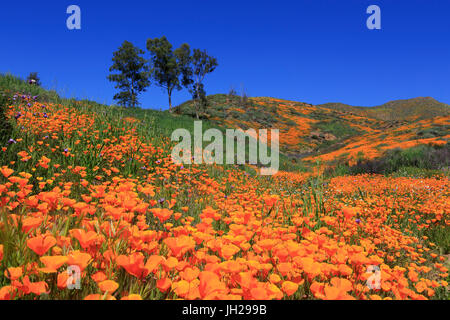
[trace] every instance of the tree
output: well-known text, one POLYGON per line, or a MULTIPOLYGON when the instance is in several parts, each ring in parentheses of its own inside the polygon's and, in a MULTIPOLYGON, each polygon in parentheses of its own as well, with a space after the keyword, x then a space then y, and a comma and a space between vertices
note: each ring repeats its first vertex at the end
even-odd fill
POLYGON ((128 41, 124 41, 121 47, 114 53, 112 58, 113 64, 109 70, 110 72, 117 71, 119 73, 111 74, 106 78, 112 82, 116 82, 115 88, 121 90, 120 92, 114 95, 114 100, 118 101, 118 104, 124 106, 135 107, 139 104, 137 96, 142 92, 145 92, 147 87, 150 85, 149 76, 149 71, 147 61, 142 56, 145 52, 138 48, 128 41))
POLYGON ((248 96, 245 89, 243 85, 241 83, 241 91, 240 104, 241 108, 245 109, 246 108, 249 106, 249 101, 248 96))
POLYGON ((227 103, 232 104, 233 104, 237 94, 235 88, 234 90, 234 86, 231 86, 228 93, 227 98, 227 103))
POLYGON ((190 49, 189 45, 185 43, 185 44, 181 45, 181 46, 173 52, 176 57, 179 69, 179 73, 180 72, 182 76, 181 80, 181 84, 182 86, 187 88, 193 82, 192 77, 192 69, 190 65, 192 60, 192 58, 190 54, 190 49))
POLYGON ((190 59, 190 67, 186 68, 190 79, 189 84, 189 90, 191 94, 194 101, 194 106, 196 113, 197 120, 199 118, 199 114, 202 108, 206 106, 206 94, 203 82, 206 75, 214 71, 218 65, 216 58, 212 57, 207 54, 206 50, 194 49, 193 55, 190 59))
POLYGON ((179 48, 174 51, 172 50, 172 46, 165 36, 160 37, 162 38, 148 39, 147 42, 147 48, 151 56, 151 75, 157 85, 167 90, 170 112, 172 109, 172 96, 173 90, 181 90, 181 84, 185 85, 187 80, 189 81, 188 77, 189 73, 186 67, 189 62, 190 52, 189 44, 182 44, 179 48), (180 76, 184 77, 180 80, 180 76))
POLYGON ((42 85, 41 84, 39 77, 37 72, 32 72, 28 75, 27 79, 27 83, 32 84, 38 86, 42 85))

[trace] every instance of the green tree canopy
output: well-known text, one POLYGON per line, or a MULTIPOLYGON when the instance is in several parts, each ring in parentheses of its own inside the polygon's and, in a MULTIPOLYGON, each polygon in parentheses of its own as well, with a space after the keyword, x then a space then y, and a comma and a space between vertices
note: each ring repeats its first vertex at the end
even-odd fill
POLYGON ((206 50, 194 49, 193 54, 189 60, 189 67, 184 68, 184 74, 183 78, 187 78, 182 85, 187 85, 194 101, 194 105, 196 110, 196 115, 198 119, 200 114, 201 108, 206 106, 206 94, 203 82, 206 75, 214 71, 218 65, 217 59, 211 56, 209 56, 206 50))
POLYGON ((110 68, 110 72, 116 71, 119 73, 109 74, 108 79, 112 82, 116 82, 115 88, 121 90, 121 91, 114 96, 114 100, 118 101, 119 105, 131 107, 135 107, 139 105, 138 96, 141 92, 145 92, 147 87, 150 85, 149 76, 149 68, 146 60, 142 56, 145 52, 138 48, 128 41, 124 41, 121 47, 114 53, 112 58, 113 64, 110 68))
POLYGON ((183 44, 177 49, 173 51, 172 46, 165 36, 160 37, 162 38, 148 39, 147 42, 147 48, 151 56, 151 75, 157 85, 167 90, 170 111, 172 108, 172 94, 174 90, 181 90, 182 86, 189 80, 186 78, 179 79, 183 74, 189 75, 186 70, 186 66, 189 62, 190 52, 190 48, 188 44, 183 44))

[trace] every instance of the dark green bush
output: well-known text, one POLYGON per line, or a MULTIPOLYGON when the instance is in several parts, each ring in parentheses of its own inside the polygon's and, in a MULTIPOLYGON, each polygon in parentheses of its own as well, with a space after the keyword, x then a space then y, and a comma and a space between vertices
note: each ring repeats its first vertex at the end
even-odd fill
POLYGON ((359 160, 356 165, 350 167, 350 172, 353 174, 365 173, 388 174, 403 171, 407 168, 411 172, 411 168, 415 168, 427 170, 446 170, 450 165, 450 146, 448 143, 442 146, 430 145, 422 145, 407 149, 394 149, 387 152, 384 157, 370 160, 359 160))

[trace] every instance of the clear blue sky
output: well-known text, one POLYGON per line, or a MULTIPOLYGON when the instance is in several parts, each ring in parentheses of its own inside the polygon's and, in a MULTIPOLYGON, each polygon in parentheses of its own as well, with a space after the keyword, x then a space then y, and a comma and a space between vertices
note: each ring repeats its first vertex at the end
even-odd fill
MULTIPOLYGON (((191 47, 205 49, 219 60, 219 68, 205 79, 207 94, 226 93, 232 85, 238 90, 243 84, 249 96, 268 96, 312 103, 341 102, 355 105, 372 106, 396 99, 429 96, 450 104, 450 0, 393 0, 389 1, 371 0, 297 0, 287 1, 219 0, 159 1, 148 0, 106 1, 89 0, 55 1, 3 1, 0 5, 0 72, 9 72, 25 78, 30 71, 37 71, 45 87, 57 89, 65 95, 111 103, 115 90, 106 78, 113 53, 125 39, 144 49, 147 38, 165 36, 177 47, 184 42, 190 43, 191 47), (73 3, 81 7, 81 30, 71 31, 66 28, 66 8, 73 3), (368 30, 366 8, 373 3, 381 7, 381 30, 368 30)), ((139 98, 144 108, 167 109, 167 96, 160 88, 153 86, 139 98)), ((189 98, 185 90, 174 94, 174 104, 178 104, 189 98)))

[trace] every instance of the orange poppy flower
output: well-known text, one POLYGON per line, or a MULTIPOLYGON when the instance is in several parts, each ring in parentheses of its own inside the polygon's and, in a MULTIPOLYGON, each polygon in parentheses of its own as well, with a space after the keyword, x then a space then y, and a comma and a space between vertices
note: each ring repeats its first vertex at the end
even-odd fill
POLYGON ((190 288, 190 283, 185 280, 180 280, 182 281, 175 282, 172 284, 172 288, 177 295, 177 296, 181 297, 185 297, 189 292, 190 288))
POLYGON ((23 272, 23 271, 22 267, 9 267, 11 268, 7 268, 4 273, 6 277, 12 281, 19 279, 22 276, 23 272))
POLYGON ((282 285, 282 289, 284 293, 289 296, 293 295, 298 289, 298 284, 295 283, 290 281, 284 281, 282 285))
POLYGON ((34 229, 35 229, 42 225, 43 219, 39 217, 27 217, 22 220, 22 230, 25 232, 29 232, 34 229))
POLYGON ((13 172, 14 174, 14 170, 11 169, 5 166, 1 168, 0 171, 5 178, 7 178, 12 175, 13 172))
POLYGON ((1 288, 0 289, 0 300, 11 300, 15 297, 17 290, 15 287, 11 286, 5 286, 1 288))
POLYGON ((92 259, 91 255, 87 253, 81 252, 79 250, 71 252, 67 257, 68 257, 67 265, 75 265, 79 267, 81 272, 82 271, 91 263, 92 259))
POLYGON ((276 284, 280 282, 281 280, 280 276, 276 274, 271 274, 269 277, 269 281, 272 283, 276 284))
POLYGON ((162 224, 172 216, 173 211, 165 208, 154 208, 149 210, 159 219, 162 224))
POLYGON ((267 290, 261 285, 256 286, 258 287, 253 288, 250 290, 251 298, 255 300, 269 300, 269 295, 267 290))
POLYGON ((200 272, 198 268, 195 268, 187 267, 184 271, 180 272, 180 277, 184 280, 191 282, 195 279, 197 279, 198 276, 200 272))
POLYGON ((71 236, 77 239, 83 249, 87 249, 88 248, 96 242, 98 235, 95 231, 89 231, 87 232, 83 229, 71 229, 70 232, 71 236))
POLYGON ((167 277, 157 280, 157 288, 162 292, 167 292, 170 288, 172 284, 172 281, 168 278, 167 277))
POLYGON ((190 250, 194 249, 195 245, 195 241, 191 237, 183 235, 175 238, 167 238, 163 241, 170 249, 172 251, 173 255, 177 257, 181 255, 190 250))
POLYGON ((67 282, 69 278, 69 276, 68 272, 62 272, 58 274, 57 279, 57 287, 60 289, 65 289, 67 286, 67 282))
POLYGON ((324 299, 327 300, 337 300, 341 295, 341 290, 338 288, 334 286, 325 285, 324 291, 325 295, 324 299))
POLYGON ((163 256, 153 255, 149 257, 145 265, 145 270, 146 268, 147 272, 154 272, 161 264, 164 260, 163 256))
POLYGON ((94 281, 98 283, 103 281, 107 280, 107 277, 104 272, 100 271, 98 272, 94 273, 96 274, 91 275, 91 277, 94 281))
POLYGON ((23 284, 22 291, 23 291, 28 294, 29 293, 33 293, 36 295, 40 295, 46 293, 50 293, 46 290, 48 290, 48 286, 46 282, 44 281, 36 282, 32 282, 30 281, 28 276, 25 276, 23 280, 23 284))
POLYGON ((144 266, 144 258, 143 254, 139 252, 136 252, 128 256, 122 255, 121 255, 116 258, 116 264, 121 267, 123 267, 126 271, 132 275, 133 275, 138 278, 141 278, 147 276, 149 272, 149 269, 144 266))
POLYGON ((227 245, 222 246, 221 251, 221 256, 226 260, 230 259, 232 257, 238 252, 240 251, 240 248, 235 245, 231 244, 227 244, 227 245))
POLYGON ((118 289, 119 285, 118 283, 112 280, 106 280, 99 283, 98 284, 99 287, 102 292, 107 292, 112 293, 118 289))
POLYGON ((331 279, 331 284, 336 287, 340 289, 341 291, 346 292, 351 291, 353 288, 352 283, 348 280, 347 279, 334 277, 334 278, 331 279))
POLYGON ((37 254, 40 256, 44 255, 48 250, 56 244, 56 239, 52 236, 43 236, 41 235, 27 240, 27 246, 37 254))
POLYGON ((221 282, 217 274, 209 271, 204 271, 199 274, 200 281, 199 286, 199 291, 203 299, 210 299, 214 294, 221 293, 226 293, 226 288, 225 283, 221 282))
POLYGON ((142 297, 138 294, 130 294, 130 295, 122 297, 121 300, 142 300, 142 297))
POLYGON ((59 268, 69 260, 66 256, 42 256, 44 257, 40 257, 40 261, 45 265, 45 268, 40 268, 39 270, 45 273, 56 273, 58 268, 59 268))

